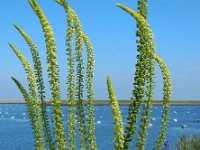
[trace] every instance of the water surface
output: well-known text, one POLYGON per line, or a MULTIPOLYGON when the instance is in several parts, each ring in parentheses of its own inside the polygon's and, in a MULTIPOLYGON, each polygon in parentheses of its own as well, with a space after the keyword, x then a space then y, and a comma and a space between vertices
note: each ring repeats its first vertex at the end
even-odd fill
MULTIPOLYGON (((22 104, 1 104, 0 107, 0 150, 34 150, 34 143, 33 136, 26 108, 26 106, 22 104)), ((170 143, 172 150, 174 144, 179 136, 183 135, 190 136, 193 134, 200 136, 200 106, 172 106, 170 113, 170 118, 168 130, 167 139, 170 143)), ((95 121, 96 131, 97 145, 99 150, 113 150, 113 143, 112 141, 113 135, 112 131, 113 125, 111 114, 111 110, 109 106, 95 106, 95 121)), ((155 143, 158 132, 160 128, 160 122, 161 118, 162 106, 154 106, 151 118, 150 127, 148 131, 149 135, 148 134, 146 148, 148 150, 152 150, 155 143)), ((121 111, 123 118, 126 126, 126 121, 128 106, 121 106, 121 111)), ((63 114, 65 129, 67 125, 66 121, 67 115, 67 106, 63 106, 63 114)), ((50 117, 51 108, 49 105, 47 109, 49 114, 49 119, 50 117)), ((133 148, 138 138, 134 138, 134 142, 131 144, 133 148)))

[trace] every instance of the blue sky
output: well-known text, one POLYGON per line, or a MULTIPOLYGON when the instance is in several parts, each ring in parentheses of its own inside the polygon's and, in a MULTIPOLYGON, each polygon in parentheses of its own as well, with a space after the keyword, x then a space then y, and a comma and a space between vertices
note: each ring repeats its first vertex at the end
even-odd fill
MULTIPOLYGON (((99 1, 85 0, 67 0, 77 13, 81 21, 84 31, 90 39, 93 45, 95 53, 95 76, 94 80, 95 94, 95 99, 108 99, 108 95, 106 85, 106 76, 110 74, 118 99, 130 99, 131 93, 137 53, 135 31, 136 31, 135 22, 133 18, 115 6, 116 3, 121 3, 130 7, 135 10, 137 9, 137 0, 103 0, 99 1)), ((173 84, 173 99, 182 100, 199 100, 200 98, 200 45, 200 17, 199 19, 200 11, 200 0, 195 0, 191 1, 187 0, 180 0, 156 1, 151 0, 148 4, 149 10, 149 23, 155 36, 156 48, 157 53, 166 61, 171 72, 173 84)), ((13 27, 14 22, 28 33, 38 46, 41 56, 43 64, 47 97, 50 98, 48 82, 46 70, 47 67, 45 53, 45 45, 42 31, 37 18, 26 0, 17 0, 13 1, 2 1, 0 7, 0 58, 0 100, 10 100, 23 99, 18 90, 10 78, 12 75, 21 81, 23 85, 27 86, 25 73, 19 61, 9 47, 8 42, 13 43, 24 55, 27 59, 31 60, 29 49, 19 34, 13 27)), ((60 77, 62 98, 66 100, 66 60, 65 49, 66 17, 62 8, 51 0, 38 0, 39 3, 53 28, 56 40, 59 66, 60 68, 60 77)), ((157 76, 156 80, 155 99, 162 99, 162 77, 158 68, 156 71, 157 76)))

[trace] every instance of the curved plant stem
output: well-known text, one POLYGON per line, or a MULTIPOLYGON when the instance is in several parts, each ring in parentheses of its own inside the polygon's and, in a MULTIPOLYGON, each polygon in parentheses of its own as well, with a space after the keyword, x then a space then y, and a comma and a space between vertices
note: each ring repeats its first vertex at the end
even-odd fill
POLYGON ((44 89, 44 85, 42 73, 42 67, 40 58, 38 50, 31 38, 18 26, 16 25, 14 25, 16 29, 17 29, 28 45, 30 49, 32 56, 32 57, 34 64, 34 69, 36 80, 37 85, 37 89, 39 93, 38 96, 41 102, 42 117, 44 128, 44 133, 47 145, 48 144, 49 144, 50 150, 54 150, 55 148, 53 141, 53 138, 52 138, 50 129, 49 124, 48 118, 46 110, 45 96, 44 93, 45 93, 44 89))
MULTIPOLYGON (((83 65, 82 47, 83 43, 82 32, 82 28, 80 22, 77 18, 74 17, 74 14, 72 14, 72 8, 71 10, 67 2, 65 2, 62 0, 58 0, 55 2, 57 2, 62 6, 63 6, 65 10, 70 16, 73 15, 73 20, 75 27, 74 26, 75 36, 75 42, 76 58, 77 66, 76 70, 77 80, 77 86, 75 87, 76 93, 75 93, 77 100, 77 112, 79 127, 79 133, 81 137, 81 139, 80 146, 81 150, 85 150, 86 148, 86 141, 87 143, 86 134, 86 130, 84 125, 85 123, 84 113, 83 96, 83 86, 84 88, 83 81, 84 73, 83 69, 84 69, 83 65)), ((71 17, 70 19, 72 19, 71 17)))
MULTIPOLYGON (((164 85, 163 92, 164 90, 163 97, 163 105, 164 109, 163 111, 161 124, 162 124, 160 133, 159 134, 156 147, 155 148, 156 150, 160 150, 162 145, 163 145, 165 137, 166 137, 167 125, 168 125, 169 113, 170 102, 172 90, 172 85, 169 71, 166 64, 165 63, 155 52, 147 49, 144 49, 146 53, 150 55, 159 65, 162 72, 164 85)), ((153 35, 151 30, 144 17, 143 17, 138 13, 134 11, 127 7, 120 4, 117 4, 118 8, 119 7, 128 13, 135 18, 138 23, 145 29, 147 30, 148 39, 153 39, 154 36, 153 35)), ((151 45, 152 49, 156 45, 152 42, 151 42, 151 45)))
POLYGON ((34 111, 34 107, 33 107, 31 98, 28 93, 18 80, 13 77, 12 78, 12 79, 20 91, 27 105, 27 108, 29 117, 33 131, 33 136, 34 134, 35 141, 37 141, 37 137, 38 138, 35 133, 39 132, 37 130, 37 125, 35 121, 36 121, 34 111))
MULTIPOLYGON (((144 49, 147 50, 155 52, 155 47, 151 45, 153 38, 149 38, 148 34, 147 29, 143 28, 137 21, 138 32, 137 30, 137 35, 141 39, 137 40, 138 45, 138 49, 140 49, 140 54, 141 52, 144 57, 146 64, 145 62, 146 78, 145 85, 146 87, 145 96, 143 108, 142 116, 139 133, 138 140, 138 141, 136 144, 136 149, 139 150, 143 150, 145 149, 146 137, 148 133, 147 134, 147 130, 149 126, 150 119, 150 115, 152 111, 152 107, 153 93, 155 82, 154 80, 155 76, 154 72, 155 70, 155 60, 149 54, 144 51, 144 49)), ((148 12, 147 5, 148 0, 138 0, 138 12, 141 16, 147 20, 147 16, 148 12)))
POLYGON ((81 137, 81 141, 80 146, 81 146, 81 150, 85 150, 86 148, 86 144, 87 142, 86 135, 85 118, 83 100, 83 90, 84 84, 83 86, 84 79, 83 81, 84 74, 84 70, 83 72, 84 67, 82 49, 83 42, 82 33, 82 28, 78 19, 74 18, 75 27, 76 39, 76 48, 75 46, 76 52, 77 70, 77 85, 76 89, 77 105, 77 111, 79 127, 79 132, 81 137))
POLYGON ((109 94, 110 103, 112 110, 112 118, 114 122, 114 127, 113 129, 114 137, 113 141, 115 142, 115 150, 124 150, 124 134, 123 123, 121 114, 118 102, 114 92, 114 89, 113 89, 110 77, 108 75, 107 80, 107 86, 109 94))
MULTIPOLYGON (((80 22, 77 15, 76 14, 73 10, 72 8, 71 11, 72 11, 74 16, 75 30, 77 34, 78 37, 79 35, 82 39, 82 42, 84 42, 86 46, 87 52, 87 69, 86 74, 87 78, 86 82, 87 82, 86 88, 87 90, 88 108, 88 129, 89 133, 87 139, 86 136, 82 136, 81 139, 85 141, 82 145, 87 144, 85 143, 89 142, 89 147, 87 147, 91 150, 95 150, 97 149, 96 142, 95 134, 94 119, 94 107, 93 109, 94 103, 94 98, 93 85, 94 67, 94 56, 93 49, 91 43, 88 38, 81 30, 80 22), (76 28, 77 25, 77 30, 76 28)), ((85 133, 86 135, 86 130, 84 126, 82 127, 84 129, 81 129, 81 123, 80 125, 81 133, 82 131, 81 135, 85 133)), ((83 105, 81 100, 80 102, 80 109, 78 108, 81 113, 81 108, 83 112, 83 105)), ((83 126, 85 121, 84 115, 83 118, 83 126)), ((81 114, 83 115, 85 114, 81 114)), ((78 105, 79 107, 79 104, 78 105)))
MULTIPOLYGON (((44 143, 42 135, 43 128, 42 127, 41 113, 40 104, 37 99, 37 92, 36 81, 34 76, 34 72, 32 70, 30 65, 23 55, 10 43, 9 44, 13 51, 19 59, 21 62, 27 75, 27 79, 29 84, 30 98, 30 99, 26 99, 30 102, 28 107, 31 107, 31 110, 33 110, 33 116, 30 118, 33 118, 34 127, 32 128, 35 128, 35 143, 36 141, 35 147, 37 150, 41 150, 45 149, 44 143)), ((27 95, 23 89, 22 88, 20 89, 24 92, 21 94, 23 94, 28 98, 27 95)), ((31 111, 30 114, 31 116, 31 111)))
POLYGON ((68 66, 69 66, 67 79, 68 81, 67 83, 68 87, 67 92, 68 90, 69 108, 68 113, 69 111, 69 113, 67 121, 68 121, 68 134, 69 144, 68 149, 72 150, 76 149, 76 141, 75 137, 76 133, 75 128, 76 130, 75 117, 74 119, 75 113, 75 105, 76 107, 75 100, 75 90, 74 79, 75 81, 74 72, 75 72, 74 65, 74 58, 72 48, 73 35, 74 31, 73 26, 73 16, 71 11, 70 10, 69 5, 64 1, 66 0, 58 0, 54 1, 61 5, 64 9, 66 13, 67 17, 67 26, 66 45, 67 49, 66 51, 68 58, 67 57, 68 62, 68 66))
POLYGON ((152 56, 156 61, 159 65, 162 72, 164 85, 163 92, 163 110, 161 124, 162 124, 161 129, 158 136, 157 141, 157 145, 155 147, 156 150, 160 150, 161 149, 164 142, 164 140, 166 137, 168 123, 169 117, 170 107, 170 103, 172 92, 172 85, 171 80, 170 73, 165 62, 154 53, 151 53, 152 56))
POLYGON ((61 106, 60 93, 59 78, 58 73, 59 75, 58 65, 56 59, 56 47, 52 29, 47 19, 42 11, 40 7, 37 3, 36 0, 28 0, 29 3, 32 8, 40 21, 42 28, 45 34, 45 38, 47 53, 47 61, 49 65, 48 68, 48 75, 50 80, 49 80, 51 91, 53 107, 53 121, 55 125, 55 133, 57 145, 59 150, 63 150, 66 149, 66 143, 64 129, 62 121, 62 115, 61 106))
MULTIPOLYGON (((88 104, 88 134, 85 132, 87 131, 84 126, 83 128, 84 120, 83 107, 83 103, 81 99, 82 92, 77 92, 78 98, 78 107, 80 122, 80 127, 79 129, 81 136, 82 141, 81 142, 82 148, 84 149, 83 145, 85 145, 89 141, 89 145, 88 149, 92 150, 96 150, 97 149, 96 144, 95 132, 94 121, 94 107, 93 109, 94 101, 93 83, 94 69, 94 56, 93 49, 91 43, 88 38, 82 31, 82 29, 80 21, 76 13, 75 12, 69 5, 65 0, 54 0, 58 3, 63 7, 67 15, 68 21, 68 33, 71 32, 73 22, 75 26, 74 30, 76 33, 77 37, 82 38, 77 40, 76 45, 77 54, 80 54, 77 60, 79 69, 77 68, 79 82, 78 80, 78 87, 80 87, 78 91, 81 91, 83 87, 82 83, 83 77, 81 78, 80 74, 84 74, 80 72, 81 64, 83 65, 82 61, 83 62, 82 58, 80 51, 82 48, 81 41, 85 43, 87 51, 87 65, 86 78, 87 76, 86 83, 87 94, 88 104), (84 133, 88 136, 87 139, 84 133)), ((74 107, 74 105, 71 106, 74 107)))
MULTIPOLYGON (((139 23, 137 23, 137 26, 138 30, 135 34, 140 38, 137 40, 138 46, 137 44, 137 49, 139 53, 137 56, 136 70, 134 76, 134 88, 132 92, 131 104, 129 105, 128 116, 127 121, 128 119, 128 125, 126 128, 125 132, 125 136, 124 149, 128 149, 130 141, 132 141, 136 131, 138 116, 141 104, 144 97, 147 92, 145 94, 145 84, 149 82, 148 81, 147 77, 148 71, 146 71, 148 66, 148 60, 147 55, 144 51, 144 49, 149 48, 149 43, 152 41, 146 37, 146 29, 143 29, 139 23)), ((138 3, 138 9, 141 15, 145 17, 147 16, 147 10, 144 1, 146 0, 139 0, 138 3)), ((151 95, 153 86, 149 86, 148 91, 149 89, 149 96, 147 96, 149 102, 150 99, 151 101, 151 95)), ((146 128, 142 127, 144 125, 146 125, 146 119, 141 120, 144 122, 141 126, 142 130, 146 133, 146 128)), ((146 136, 142 133, 144 135, 143 137, 138 140, 140 141, 144 141, 144 136, 146 136)), ((147 113, 143 113, 144 117, 147 113)), ((150 81, 149 84, 151 84, 150 81)))
POLYGON ((93 48, 90 41, 89 41, 88 37, 84 34, 83 35, 83 40, 86 46, 87 50, 87 81, 86 89, 87 87, 87 92, 88 110, 88 132, 89 149, 91 150, 95 150, 97 149, 96 142, 95 132, 94 117, 94 96, 93 85, 94 67, 94 55, 93 48))

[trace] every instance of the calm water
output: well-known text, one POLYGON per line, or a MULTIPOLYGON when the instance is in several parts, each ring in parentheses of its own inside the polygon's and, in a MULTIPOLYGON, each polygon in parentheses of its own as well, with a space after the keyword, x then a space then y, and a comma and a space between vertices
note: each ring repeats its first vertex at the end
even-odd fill
MULTIPOLYGON (((34 142, 29 120, 28 121, 28 116, 25 105, 9 105, 5 104, 0 106, 0 150, 34 150, 34 142)), ((174 144, 179 136, 182 135, 190 136, 193 134, 200 136, 200 106, 172 106, 170 116, 170 126, 169 124, 167 139, 170 143, 172 150, 174 144), (184 126, 185 128, 180 127, 184 126)), ((111 116, 111 111, 109 106, 95 106, 95 119, 96 133, 98 149, 101 150, 112 150, 113 146, 112 137, 113 139, 112 130, 113 126, 111 116)), ((160 106, 153 106, 152 118, 150 123, 151 127, 149 129, 149 134, 147 138, 147 150, 152 150, 158 133, 160 124, 162 107, 160 106)), ((128 106, 122 106, 121 109, 124 121, 127 116, 127 112, 128 106)), ((63 107, 63 118, 66 118, 67 107, 63 107)), ((51 108, 48 106, 48 112, 51 113, 51 108)), ((133 141, 132 145, 134 146, 135 144, 133 141)))

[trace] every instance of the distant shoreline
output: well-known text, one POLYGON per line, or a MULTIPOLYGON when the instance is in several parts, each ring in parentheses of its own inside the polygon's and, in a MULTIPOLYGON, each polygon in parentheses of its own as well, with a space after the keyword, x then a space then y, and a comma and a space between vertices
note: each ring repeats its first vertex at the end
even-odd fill
MULTIPOLYGON (((171 103, 172 106, 180 106, 195 105, 200 105, 200 99, 199 101, 195 100, 172 100, 171 103)), ((21 100, 0 100, 0 104, 25 104, 25 101, 21 100)), ((109 100, 95 100, 94 103, 95 106, 103 106, 110 105, 109 100)), ((130 101, 128 100, 118 100, 119 104, 120 105, 129 105, 130 103, 130 101)), ((151 104, 156 105, 162 105, 162 101, 160 100, 156 100, 151 104)), ((62 105, 67 105, 69 104, 67 100, 63 100, 62 103, 62 105)), ((47 105, 51 105, 51 103, 49 102, 47 102, 47 105)), ((84 102, 85 106, 87 104, 85 100, 84 102)))

